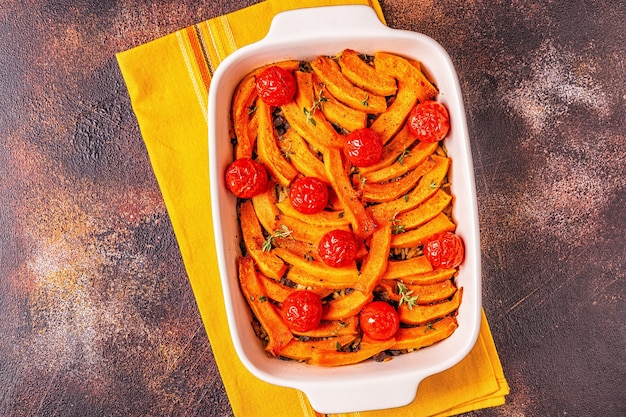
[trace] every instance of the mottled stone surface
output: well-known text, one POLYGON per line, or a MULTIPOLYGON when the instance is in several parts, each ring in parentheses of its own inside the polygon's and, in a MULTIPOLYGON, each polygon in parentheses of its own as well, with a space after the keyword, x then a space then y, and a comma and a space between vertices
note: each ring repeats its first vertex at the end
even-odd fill
MULTIPOLYGON (((66 1, 47 2, 3 0, 0 10, 0 315, 0 416, 145 416, 152 415, 227 416, 232 414, 187 279, 165 208, 147 156, 114 54, 199 21, 254 3, 249 1, 66 1)), ((511 389, 506 406, 470 414, 474 416, 626 416, 623 384, 626 379, 625 271, 626 73, 626 6, 623 1, 515 1, 507 2, 386 0, 381 3, 390 26, 422 32, 439 41, 448 50, 460 77, 472 142, 480 213, 485 306, 511 389)))

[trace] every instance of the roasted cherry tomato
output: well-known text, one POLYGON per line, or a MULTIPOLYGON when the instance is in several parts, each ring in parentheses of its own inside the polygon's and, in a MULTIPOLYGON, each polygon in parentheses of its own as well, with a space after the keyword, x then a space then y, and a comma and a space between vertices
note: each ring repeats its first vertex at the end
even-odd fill
POLYGON ((433 267, 438 268, 454 268, 460 265, 464 258, 464 247, 462 239, 457 235, 451 232, 446 232, 434 235, 426 240, 424 244, 424 254, 430 262, 433 267))
POLYGON ((249 158, 240 158, 232 162, 228 167, 225 174, 225 182, 228 189, 239 198, 250 198, 265 191, 268 181, 268 174, 264 167, 258 162, 249 158))
POLYGON ((282 304, 282 316, 287 325, 293 330, 301 332, 306 332, 315 329, 321 321, 323 309, 321 298, 317 294, 307 290, 296 290, 288 295, 282 304))
POLYGON ((343 230, 332 230, 324 235, 320 241, 318 247, 318 253, 323 262, 332 267, 340 267, 348 265, 355 260, 357 253, 357 243, 354 235, 350 232, 343 230))
POLYGON ((385 340, 394 336, 399 329, 400 321, 398 313, 393 306, 383 301, 375 301, 366 305, 360 312, 360 326, 365 335, 375 340, 385 340))
POLYGON ((327 206, 329 195, 328 186, 316 177, 300 177, 291 184, 289 194, 290 202, 296 210, 304 214, 313 214, 321 211, 327 206))
POLYGON ((419 103, 413 108, 409 116, 409 128, 412 134, 421 142, 437 142, 443 139, 447 134, 450 128, 449 115, 445 106, 439 102, 430 100, 419 103))
POLYGON ((291 101, 296 91, 296 82, 292 73, 281 67, 277 66, 270 66, 258 75, 256 81, 256 87, 259 97, 266 103, 272 106, 279 106, 287 103, 291 101))
POLYGON ((367 167, 375 164, 381 161, 383 153, 383 144, 379 135, 370 128, 359 128, 350 132, 347 136, 344 146, 344 152, 349 161, 354 165, 358 167, 367 167))

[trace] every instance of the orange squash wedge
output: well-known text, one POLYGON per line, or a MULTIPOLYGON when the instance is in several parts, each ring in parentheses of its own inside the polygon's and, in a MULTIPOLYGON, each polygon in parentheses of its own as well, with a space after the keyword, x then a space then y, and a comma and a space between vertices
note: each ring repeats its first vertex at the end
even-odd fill
POLYGON ((455 331, 458 326, 456 319, 452 317, 447 317, 432 324, 407 328, 401 328, 395 337, 395 342, 390 349, 395 350, 417 350, 434 344, 449 337, 455 331))
MULTIPOLYGON (((450 279, 441 282, 427 285, 404 284, 410 297, 417 297, 416 302, 419 305, 426 305, 442 301, 448 299, 456 292, 456 288, 450 279)), ((398 292, 398 281, 394 280, 381 280, 379 286, 385 289, 390 299, 397 301, 401 301, 401 296, 398 292)))
POLYGON ((395 78, 399 81, 406 83, 407 87, 411 89, 413 94, 420 102, 433 99, 437 96, 438 92, 434 85, 429 81, 420 69, 419 64, 415 64, 407 59, 394 54, 383 52, 377 52, 374 57, 374 65, 377 71, 395 78))
POLYGON ((461 303, 463 289, 459 288, 452 297, 451 300, 429 305, 421 305, 415 306, 411 309, 404 304, 397 309, 400 317, 400 321, 404 323, 417 325, 424 324, 429 322, 446 316, 456 311, 461 303))
POLYGON ((405 260, 393 261, 391 260, 388 262, 387 269, 382 279, 400 279, 420 273, 428 272, 433 270, 432 266, 425 256, 418 256, 405 260))
POLYGON ((407 284, 424 285, 428 285, 438 283, 452 278, 456 274, 457 270, 452 268, 448 269, 438 268, 431 271, 424 272, 411 274, 402 277, 402 281, 407 284))
POLYGON ((235 134, 237 141, 235 148, 235 159, 246 157, 251 158, 256 144, 256 131, 250 128, 251 118, 251 114, 255 109, 254 104, 257 98, 256 84, 256 80, 255 76, 251 74, 244 78, 238 85, 233 97, 232 112, 233 125, 235 134))
POLYGON ((367 113, 363 111, 357 110, 344 104, 333 96, 328 90, 324 83, 320 81, 318 76, 313 73, 314 91, 317 91, 317 100, 320 100, 320 109, 328 121, 337 125, 348 131, 351 131, 356 129, 365 127, 367 123, 367 113))
POLYGON ((404 196, 392 201, 378 204, 372 207, 371 212, 376 221, 381 222, 396 218, 398 214, 405 212, 414 208, 432 196, 438 190, 447 174, 450 162, 449 158, 432 155, 436 163, 434 167, 422 177, 414 189, 404 196))
POLYGON ((403 151, 393 163, 379 170, 365 173, 361 171, 361 176, 365 178, 367 183, 379 183, 388 181, 400 177, 423 163, 427 158, 431 157, 438 146, 436 143, 422 143, 417 144, 411 148, 403 151))
POLYGON ((258 146, 256 147, 259 161, 262 162, 272 176, 283 186, 288 186, 291 182, 299 173, 285 157, 279 147, 275 136, 271 111, 271 107, 261 100, 258 100, 257 105, 258 135, 257 140, 258 146))
POLYGON ((404 233, 394 234, 391 240, 391 246, 397 248, 405 248, 414 247, 422 245, 426 238, 436 234, 448 231, 452 232, 456 229, 456 225, 443 213, 440 213, 431 220, 419 227, 405 232, 404 233))
POLYGON ((353 231, 358 238, 366 238, 375 230, 377 226, 374 220, 369 213, 365 209, 356 191, 352 186, 351 182, 344 168, 341 152, 337 149, 327 149, 324 153, 324 164, 333 189, 342 205, 346 216, 351 222, 353 231))
MULTIPOLYGON (((327 275, 318 275, 313 273, 309 270, 302 269, 297 266, 293 266, 286 272, 286 277, 291 281, 303 287, 307 287, 333 290, 334 289, 338 289, 353 288, 356 284, 358 277, 350 275, 335 274, 327 275)), ((326 266, 317 261, 316 261, 321 267, 326 266)))
POLYGON ((365 182, 362 187, 363 197, 364 201, 377 202, 388 202, 396 199, 408 193, 418 182, 424 175, 434 167, 435 161, 428 156, 424 161, 401 178, 396 181, 391 181, 384 183, 369 183, 365 182))
POLYGON ((281 350, 281 356, 301 361, 307 361, 312 357, 313 353, 320 350, 325 351, 332 351, 347 345, 353 341, 355 337, 353 336, 345 335, 321 340, 307 341, 301 341, 297 339, 292 340, 290 343, 281 350))
POLYGON ((357 281, 359 272, 358 271, 355 264, 342 267, 333 268, 320 261, 310 261, 284 248, 274 248, 273 251, 276 255, 292 266, 311 275, 319 277, 320 280, 326 280, 341 279, 350 280, 354 283, 357 281))
POLYGON ((438 214, 442 212, 449 204, 452 200, 452 197, 447 193, 441 189, 437 189, 434 195, 415 208, 400 214, 394 219, 395 224, 400 225, 406 230, 414 229, 418 226, 423 224, 434 218, 438 214))
POLYGON ((287 268, 286 264, 278 257, 273 253, 267 251, 263 251, 263 243, 265 239, 263 235, 262 228, 260 224, 251 201, 243 201, 240 207, 240 221, 244 243, 248 253, 255 261, 260 271, 264 274, 274 279, 280 279, 284 274, 287 268))
POLYGON ((314 352, 310 359, 309 363, 321 366, 340 366, 353 364, 361 362, 379 353, 389 349, 395 344, 395 339, 392 338, 384 341, 366 341, 364 338, 358 351, 354 352, 348 352, 333 350, 319 350, 314 352))
POLYGON ((280 211, 286 215, 292 217, 296 217, 308 224, 315 227, 322 227, 343 228, 350 225, 350 221, 346 218, 343 210, 335 211, 326 210, 312 214, 302 214, 296 210, 287 198, 276 204, 280 211))
POLYGON ((350 49, 346 49, 340 54, 339 61, 341 71, 345 77, 358 87, 377 95, 384 96, 395 95, 397 88, 396 83, 394 78, 377 72, 373 66, 366 63, 360 56, 358 52, 350 49))
POLYGON ((361 268, 361 272, 355 288, 358 291, 368 294, 372 292, 378 282, 387 270, 388 260, 391 244, 391 224, 383 224, 371 235, 369 252, 361 268))
POLYGON ((322 317, 323 320, 341 320, 356 315, 361 310, 364 305, 368 303, 373 299, 373 295, 370 293, 365 294, 359 291, 353 291, 353 292, 335 299, 329 302, 324 305, 324 311, 322 317))
POLYGON ((333 59, 323 56, 319 56, 310 63, 313 70, 320 79, 326 86, 331 94, 340 101, 352 108, 369 113, 381 113, 385 111, 387 107, 385 97, 370 93, 352 84, 341 72, 339 65, 333 59))
POLYGON ((327 177, 323 162, 311 149, 306 141, 293 129, 288 129, 285 134, 278 138, 278 145, 281 151, 282 155, 286 157, 297 170, 305 176, 310 176, 318 178, 326 183, 330 182, 327 177))
POLYGON ((254 260, 250 257, 245 257, 239 258, 238 265, 240 287, 251 309, 267 333, 269 341, 265 348, 270 353, 274 356, 280 356, 281 350, 293 339, 293 335, 273 306, 269 300, 263 286, 260 281, 255 269, 254 260))
POLYGON ((349 335, 353 336, 358 334, 358 325, 359 323, 358 316, 353 316, 340 320, 335 320, 329 321, 323 320, 315 329, 305 332, 291 331, 298 336, 304 336, 314 338, 318 338, 338 336, 349 335))

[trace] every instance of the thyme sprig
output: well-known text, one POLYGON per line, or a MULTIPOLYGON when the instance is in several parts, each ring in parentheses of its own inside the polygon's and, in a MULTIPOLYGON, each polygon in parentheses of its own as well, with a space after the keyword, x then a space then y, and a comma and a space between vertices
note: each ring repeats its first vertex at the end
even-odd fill
POLYGON ((392 231, 391 229, 392 234, 398 234, 405 233, 405 231, 406 233, 405 226, 401 224, 399 219, 397 219, 395 215, 394 216, 390 221, 392 225, 392 231))
POLYGON ((412 296, 414 291, 408 289, 404 283, 398 281, 397 286, 398 293, 400 296, 399 305, 400 307, 403 303, 406 304, 411 311, 413 307, 417 305, 418 295, 412 296))
POLYGON ((275 229, 273 233, 267 236, 262 246, 262 251, 267 252, 271 251, 276 238, 285 238, 291 236, 292 232, 286 225, 282 224, 281 225, 280 229, 275 229))
POLYGON ((397 159, 397 162, 401 165, 403 165, 404 161, 404 160, 410 153, 410 151, 409 150, 405 148, 402 152, 397 159))
POLYGON ((324 96, 323 90, 319 90, 319 98, 316 100, 314 100, 310 109, 304 108, 303 107, 303 111, 306 116, 306 121, 316 126, 316 122, 313 116, 318 109, 323 110, 323 103, 328 101, 329 99, 324 96))

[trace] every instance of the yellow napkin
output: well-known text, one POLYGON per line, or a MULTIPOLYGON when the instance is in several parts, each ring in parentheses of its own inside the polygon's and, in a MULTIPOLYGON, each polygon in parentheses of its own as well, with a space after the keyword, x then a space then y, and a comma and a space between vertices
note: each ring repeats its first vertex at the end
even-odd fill
MULTIPOLYGON (((222 59, 239 47, 261 39, 266 33, 273 16, 280 11, 303 7, 342 4, 369 4, 385 22, 378 1, 356 0, 350 1, 314 0, 269 0, 247 8, 194 25, 117 55, 118 62, 126 83, 136 117, 177 238, 184 264, 235 416, 312 416, 317 415, 301 392, 268 384, 257 379, 245 369, 237 357, 229 335, 217 266, 213 235, 209 193, 207 127, 207 94, 212 73, 222 59)), ((426 379, 419 387, 416 401, 399 409, 354 413, 349 415, 374 416, 447 416, 504 403, 508 388, 487 322, 483 314, 482 329, 477 344, 467 358, 451 369, 426 379)))

